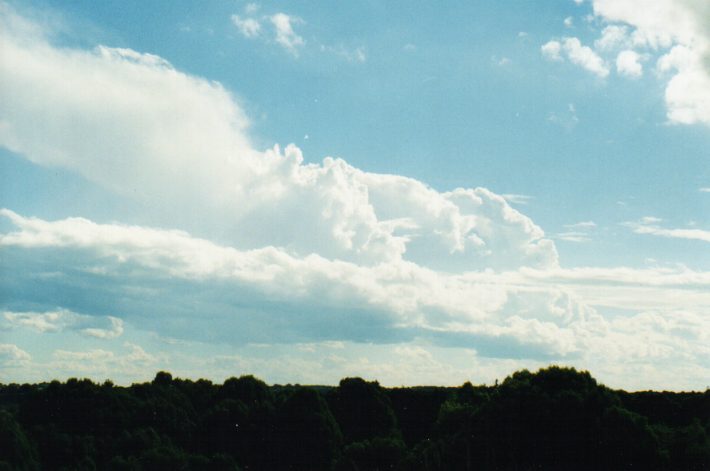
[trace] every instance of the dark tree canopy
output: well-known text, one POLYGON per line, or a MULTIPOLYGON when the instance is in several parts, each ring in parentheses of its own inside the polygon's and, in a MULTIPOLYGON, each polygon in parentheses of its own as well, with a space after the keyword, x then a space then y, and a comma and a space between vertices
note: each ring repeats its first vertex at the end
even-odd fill
POLYGON ((697 471, 710 469, 710 391, 690 393, 613 391, 597 383, 589 373, 554 366, 534 372, 520 370, 494 386, 426 387, 388 389, 360 378, 344 378, 338 386, 268 385, 253 376, 232 377, 220 385, 204 380, 179 379, 161 370, 151 382, 120 388, 109 381, 99 384, 74 378, 38 384, 0 384, 0 470, 9 470, 317 470, 356 471, 375 470, 624 470, 629 469, 697 471))

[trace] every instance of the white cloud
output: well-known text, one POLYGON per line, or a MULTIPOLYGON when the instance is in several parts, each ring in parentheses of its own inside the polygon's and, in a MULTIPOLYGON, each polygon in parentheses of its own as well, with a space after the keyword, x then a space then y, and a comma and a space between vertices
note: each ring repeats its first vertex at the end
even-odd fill
POLYGON ((570 103, 567 108, 564 112, 549 112, 547 120, 552 123, 553 123, 562 127, 568 131, 574 129, 579 122, 574 104, 570 103))
POLYGON ((89 351, 71 351, 59 350, 55 351, 53 355, 57 360, 64 361, 72 361, 74 360, 84 362, 92 362, 92 363, 105 361, 114 358, 113 352, 100 349, 96 349, 89 351))
POLYGON ((573 19, 570 15, 570 17, 566 17, 563 22, 565 27, 570 28, 573 26, 573 19))
POLYGON ((127 384, 137 381, 143 381, 150 380, 155 374, 156 370, 169 369, 168 360, 164 355, 147 353, 141 346, 129 342, 125 342, 122 349, 116 351, 96 348, 87 350, 75 349, 70 350, 58 349, 53 352, 50 360, 45 363, 37 362, 29 367, 30 375, 41 375, 41 371, 45 368, 52 372, 53 378, 61 378, 81 376, 101 381, 109 378, 113 380, 127 384))
MULTIPOLYGON (((383 319, 392 329, 413 328, 445 334, 454 328, 446 325, 453 322, 461 324, 478 319, 479 327, 469 324, 465 331, 475 336, 489 336, 488 327, 492 328, 501 339, 513 339, 524 344, 530 342, 516 335, 516 325, 494 328, 496 318, 508 325, 506 303, 528 294, 495 282, 489 285, 481 280, 473 284, 457 275, 445 275, 409 262, 395 261, 368 267, 339 261, 330 261, 315 255, 297 258, 272 247, 247 251, 217 245, 205 240, 192 238, 187 233, 116 225, 100 225, 84 219, 74 218, 53 222, 24 218, 8 211, 2 210, 21 230, 0 236, 0 248, 26 250, 28 256, 36 249, 65 251, 69 257, 58 265, 68 270, 77 270, 96 280, 110 279, 112 287, 115 282, 113 272, 127 278, 120 282, 140 285, 143 278, 183 279, 191 284, 208 280, 227 284, 235 294, 240 288, 258 296, 268 293, 270 298, 298 304, 305 303, 303 309, 322 309, 317 306, 327 305, 331 309, 353 308, 383 313, 383 319)), ((114 331, 122 329, 122 324, 111 320, 114 331)), ((39 315, 23 316, 36 320, 39 315)))
POLYGON ((367 59, 367 55, 363 47, 358 47, 354 49, 348 49, 341 45, 337 46, 333 46, 321 45, 320 48, 322 52, 330 53, 340 57, 350 62, 359 63, 364 63, 367 59))
POLYGON ((500 196, 502 196, 507 202, 512 204, 527 205, 533 197, 528 195, 518 194, 504 194, 500 196))
POLYGON ((584 221, 576 223, 565 225, 566 228, 575 229, 592 229, 597 227, 597 224, 593 221, 584 221))
POLYGON ((31 328, 40 332, 57 332, 63 329, 65 325, 75 322, 74 314, 69 311, 56 311, 43 313, 29 312, 18 313, 5 311, 2 315, 10 325, 22 326, 31 328))
POLYGON ((3 311, 1 316, 8 327, 15 328, 19 327, 27 328, 44 333, 60 332, 69 330, 78 332, 82 335, 105 339, 113 339, 123 334, 123 320, 112 316, 91 316, 78 314, 69 310, 62 309, 53 311, 39 312, 28 311, 24 312, 3 311))
MULTIPOLYGON (((246 16, 242 16, 235 14, 231 16, 231 20, 241 34, 248 39, 260 39, 264 42, 270 42, 266 34, 262 34, 269 25, 273 28, 273 40, 295 57, 299 56, 300 51, 306 44, 305 40, 294 31, 294 24, 304 23, 302 19, 281 12, 268 16, 262 16, 259 20, 254 16, 260 7, 255 4, 248 4, 244 9, 246 16)), ((332 54, 352 63, 364 63, 368 59, 365 47, 361 46, 353 48, 347 48, 342 45, 330 45, 320 44, 320 51, 332 54)))
POLYGON ((599 54, 617 54, 616 67, 619 74, 634 78, 643 75, 642 59, 657 57, 657 66, 661 80, 666 80, 665 99, 669 122, 680 124, 700 124, 710 125, 710 60, 710 3, 702 0, 592 0, 594 15, 590 15, 590 23, 597 19, 606 25, 594 44, 595 50, 583 45, 577 38, 565 38, 561 41, 550 41, 541 47, 543 55, 550 60, 562 60, 562 52, 573 62, 601 77, 609 75, 609 68, 604 58, 599 54))
POLYGON ((274 245, 302 255, 317 253, 325 257, 372 263, 401 258, 441 268, 491 268, 558 263, 554 246, 531 220, 509 207, 502 198, 483 189, 436 192, 414 179, 361 172, 340 159, 326 158, 321 165, 304 165, 300 150, 291 144, 282 152, 278 146, 264 152, 255 150, 245 133, 249 122, 233 97, 218 84, 183 74, 158 57, 104 47, 89 52, 54 48, 44 39, 17 37, 8 30, 2 30, 4 47, 0 67, 3 76, 0 143, 40 165, 64 167, 141 204, 157 224, 169 227, 175 225, 201 235, 218 233, 238 247, 253 248, 274 245))
MULTIPOLYGON (((260 331, 264 342, 312 342, 317 340, 394 342, 404 347, 417 338, 448 348, 469 348, 481 357, 534 359, 575 358, 575 362, 589 362, 603 370, 627 355, 638 366, 656 365, 654 374, 664 376, 663 367, 683 354, 701 368, 703 339, 683 330, 664 328, 679 312, 698 323, 710 305, 710 273, 658 268, 639 270, 624 268, 539 269, 523 268, 506 272, 476 271, 458 274, 438 272, 406 262, 391 262, 370 267, 313 256, 297 258, 273 248, 243 251, 194 238, 185 233, 119 225, 101 225, 77 218, 53 222, 23 218, 6 211, 20 230, 2 235, 0 249, 16 253, 14 263, 8 266, 20 281, 37 279, 35 271, 21 271, 37 250, 52 255, 52 267, 66 273, 83 273, 77 282, 91 287, 92 298, 106 299, 112 305, 118 292, 124 308, 132 312, 131 321, 140 329, 159 329, 163 334, 195 341, 239 342, 259 340, 249 336, 260 331), (627 310, 634 315, 634 327, 603 316, 604 309, 627 310), (634 336, 633 330, 647 330, 670 348, 649 350, 645 337, 634 336), (158 292, 140 293, 133 304, 127 301, 136 288, 164 280, 158 292), (189 313, 174 309, 189 296, 189 313), (263 325, 278 322, 279 329, 264 333, 263 325), (194 317, 194 311, 211 313, 205 317, 194 317), (651 311, 655 313, 652 317, 639 315, 651 311), (174 300, 164 307, 164 299, 174 300)), ((633 378, 611 375, 618 384, 628 385, 633 378)), ((588 220, 576 225, 591 228, 588 220)), ((71 277, 61 282, 71 288, 71 277)))
POLYGON ((662 221, 656 218, 643 218, 638 222, 629 222, 624 224, 632 228, 635 233, 640 234, 652 235, 661 237, 694 240, 706 242, 710 242, 710 230, 694 229, 682 229, 678 228, 670 229, 661 227, 656 224, 662 221))
POLYGON ((609 51, 624 47, 628 47, 630 44, 630 40, 628 34, 628 27, 624 25, 608 25, 602 30, 601 37, 595 41, 595 49, 602 51, 609 51))
POLYGON ((93 337, 104 339, 112 339, 118 337, 122 335, 124 330, 123 327, 123 320, 111 316, 107 316, 110 323, 109 328, 102 328, 94 327, 82 329, 81 332, 86 335, 93 337))
POLYGON ((298 49, 305 45, 305 40, 293 31, 293 24, 302 22, 302 20, 295 18, 284 13, 276 13, 269 18, 275 29, 276 35, 275 40, 289 52, 294 56, 298 56, 298 49))
POLYGON ((700 0, 660 0, 651 2, 642 0, 594 0, 594 13, 605 21, 633 28, 631 35, 634 45, 663 53, 658 62, 659 69, 673 74, 666 87, 665 97, 669 120, 674 123, 686 124, 701 123, 710 126, 710 68, 707 58, 710 53, 710 3, 700 0))
POLYGON ((243 18, 236 14, 231 17, 232 21, 242 35, 247 38, 253 38, 257 37, 260 33, 261 29, 261 25, 257 19, 251 18, 243 18))
POLYGON ((598 55, 588 46, 583 46, 577 37, 564 38, 563 47, 568 57, 571 62, 578 65, 602 78, 609 74, 609 70, 603 59, 598 55))
POLYGON ((703 123, 710 126, 710 68, 706 63, 706 54, 697 52, 694 48, 683 45, 676 45, 668 53, 659 59, 658 67, 662 72, 671 71, 676 72, 668 83, 665 93, 665 98, 668 109, 668 117, 671 122, 683 124, 703 123))
POLYGON ((588 233, 584 232, 576 231, 569 231, 560 233, 555 236, 556 239, 571 242, 587 242, 591 240, 588 233))
POLYGON ((561 52, 562 46, 559 41, 552 40, 541 46, 541 51, 544 57, 550 60, 557 61, 562 61, 561 52))
POLYGON ((609 73, 608 67, 602 58, 588 46, 583 46, 578 38, 574 37, 567 37, 561 41, 552 40, 541 46, 541 52, 546 59, 554 61, 563 61, 562 52, 573 63, 589 71, 602 78, 606 77, 609 73))
POLYGON ((700 188, 699 191, 700 192, 706 193, 710 193, 710 187, 702 187, 704 188, 700 188))
POLYGON ((13 344, 0 344, 0 365, 7 367, 13 367, 27 365, 25 364, 31 360, 31 355, 13 344))
POLYGON ((619 53, 616 60, 616 67, 619 74, 634 78, 642 77, 643 73, 643 67, 640 62, 641 56, 636 52, 632 50, 624 50, 619 53))

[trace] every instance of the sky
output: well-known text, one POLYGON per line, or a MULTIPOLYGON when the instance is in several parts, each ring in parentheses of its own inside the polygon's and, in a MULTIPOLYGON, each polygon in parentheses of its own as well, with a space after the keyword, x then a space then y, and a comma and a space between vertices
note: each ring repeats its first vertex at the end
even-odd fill
POLYGON ((710 385, 710 3, 704 0, 549 0, 288 2, 198 1, 0 1, 0 382, 33 382, 79 377, 124 384, 151 379, 159 369, 181 377, 213 379, 252 374, 270 383, 335 384, 345 376, 362 376, 387 386, 489 384, 520 369, 559 364, 586 370, 609 387, 630 389, 703 390, 710 385))

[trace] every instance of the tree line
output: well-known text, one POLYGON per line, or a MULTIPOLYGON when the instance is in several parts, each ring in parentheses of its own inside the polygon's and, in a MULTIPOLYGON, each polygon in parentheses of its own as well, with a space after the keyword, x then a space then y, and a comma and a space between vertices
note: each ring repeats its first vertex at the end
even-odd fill
POLYGON ((119 387, 109 381, 99 384, 84 378, 36 384, 0 384, 0 470, 315 470, 352 471, 379 470, 613 470, 617 469, 672 470, 710 470, 710 392, 630 392, 612 390, 597 383, 589 373, 553 366, 534 372, 521 370, 492 386, 426 387, 386 388, 359 378, 345 378, 336 386, 268 385, 253 376, 232 377, 220 385, 207 380, 180 379, 159 371, 151 382, 119 387))

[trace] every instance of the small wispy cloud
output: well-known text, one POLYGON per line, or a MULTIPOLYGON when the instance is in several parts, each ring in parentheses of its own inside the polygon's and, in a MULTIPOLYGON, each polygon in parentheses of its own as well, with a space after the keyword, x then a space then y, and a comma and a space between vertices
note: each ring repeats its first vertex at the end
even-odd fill
MULTIPOLYGON (((258 4, 250 3, 244 9, 244 16, 236 14, 231 16, 231 21, 242 36, 248 39, 252 39, 261 38, 265 41, 269 41, 268 36, 273 35, 273 40, 293 56, 298 57, 299 51, 306 43, 305 39, 294 31, 294 24, 303 23, 302 19, 287 14, 283 12, 279 12, 269 16, 264 16, 258 17, 255 15, 259 9, 258 4), (265 29, 271 30, 266 34, 265 29)), ((365 53, 360 52, 361 55, 365 53)))
POLYGON ((492 55, 491 58, 491 62, 496 65, 502 67, 509 65, 513 62, 510 58, 503 56, 501 57, 496 55, 492 55))
POLYGON ((591 48, 582 44, 578 38, 574 37, 565 37, 562 41, 552 40, 541 46, 541 53, 546 59, 554 61, 563 61, 563 52, 567 59, 571 62, 602 78, 609 76, 609 68, 603 59, 591 48))
POLYGON ((710 193, 710 187, 702 187, 704 188, 699 188, 699 192, 706 193, 710 193))
POLYGON ((261 25, 257 19, 251 18, 243 18, 237 14, 231 16, 232 23, 236 26, 238 30, 244 37, 249 38, 254 38, 258 36, 261 30, 261 25))
POLYGON ((591 238, 590 231, 594 230, 598 225, 592 221, 582 221, 576 223, 563 225, 569 231, 558 233, 555 237, 555 239, 564 241, 577 243, 588 242, 592 240, 591 238))
POLYGON ((520 194, 504 194, 500 196, 502 196, 508 203, 524 205, 528 204, 533 197, 528 195, 520 194))
POLYGON ((573 129, 579 122, 579 119, 576 112, 576 108, 574 104, 570 103, 567 107, 567 110, 562 112, 550 112, 547 118, 548 122, 559 125, 569 131, 573 129))
POLYGON ((581 221, 570 224, 565 224, 563 227, 569 231, 559 233, 553 237, 557 240, 562 240, 566 242, 588 242, 592 240, 590 232, 597 228, 597 224, 593 221, 581 221))
POLYGON ((563 45, 564 49, 567 54, 569 59, 572 63, 576 64, 602 78, 608 76, 609 69, 602 58, 595 52, 590 47, 582 45, 579 39, 575 37, 565 38, 563 45))
POLYGON ((269 18, 275 29, 276 36, 275 41, 283 47, 294 56, 298 56, 298 52, 299 48, 305 45, 305 40, 294 31, 293 24, 302 23, 301 19, 282 13, 277 13, 269 18))
POLYGON ((592 229, 597 227, 596 223, 592 221, 584 221, 576 223, 563 226, 570 229, 592 229))
POLYGON ((634 233, 669 238, 692 240, 696 240, 706 242, 710 242, 710 230, 706 230, 693 228, 665 228, 660 226, 661 219, 654 217, 645 217, 637 221, 624 222, 623 225, 632 229, 634 233))
POLYGON ((557 234, 555 237, 556 240, 560 240, 570 242, 574 242, 578 243, 585 242, 589 242, 591 239, 588 233, 579 231, 570 231, 557 234))
POLYGON ((367 56, 364 47, 358 47, 354 49, 348 49, 341 45, 335 46, 321 45, 320 48, 322 52, 326 53, 330 53, 342 58, 349 62, 356 63, 363 63, 367 61, 367 56))
POLYGON ((659 223, 663 221, 662 219, 654 216, 643 216, 639 221, 640 223, 645 225, 650 224, 655 224, 659 223))

